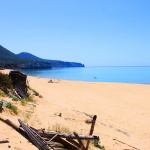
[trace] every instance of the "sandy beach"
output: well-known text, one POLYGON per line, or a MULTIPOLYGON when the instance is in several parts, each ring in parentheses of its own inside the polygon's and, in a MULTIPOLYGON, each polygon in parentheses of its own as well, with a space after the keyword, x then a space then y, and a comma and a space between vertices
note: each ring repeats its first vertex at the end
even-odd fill
MULTIPOLYGON (((19 118, 23 120, 28 124, 37 128, 53 129, 58 124, 63 127, 67 128, 71 131, 75 131, 81 134, 89 134, 90 124, 85 123, 85 120, 89 119, 89 116, 97 115, 97 120, 93 135, 94 134, 100 136, 101 145, 104 145, 106 150, 149 150, 150 148, 150 85, 142 84, 116 83, 110 83, 98 82, 100 83, 73 81, 57 80, 53 80, 53 83, 49 83, 49 79, 28 76, 28 80, 29 86, 39 92, 39 93, 44 98, 40 98, 36 96, 34 97, 35 101, 34 106, 30 103, 26 106, 22 106, 20 103, 12 101, 15 105, 19 108, 20 112, 18 115, 12 115, 6 109, 4 112, 0 113, 0 117, 6 119, 10 119, 18 125, 19 124, 17 120, 19 118)), ((7 145, 11 145, 11 149, 23 150, 27 149, 33 150, 38 149, 30 143, 13 129, 2 122, 0 122, 0 135, 1 139, 0 140, 9 138, 8 139, 10 142, 6 144, 1 144, 0 149, 9 149, 7 145)), ((11 101, 11 98, 0 97, 2 99, 6 100, 11 101)), ((1 70, 1 72, 7 73, 11 70, 1 70)), ((98 148, 91 147, 93 150, 98 148)))

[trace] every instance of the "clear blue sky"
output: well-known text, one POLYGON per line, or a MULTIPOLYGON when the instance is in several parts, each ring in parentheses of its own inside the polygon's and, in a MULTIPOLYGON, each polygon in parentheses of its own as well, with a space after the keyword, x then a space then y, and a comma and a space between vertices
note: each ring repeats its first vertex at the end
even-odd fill
POLYGON ((22 52, 29 52, 37 56, 42 58, 60 60, 78 62, 84 63, 87 66, 107 66, 113 65, 122 66, 150 66, 150 0, 0 0, 0 44, 16 54, 22 52))

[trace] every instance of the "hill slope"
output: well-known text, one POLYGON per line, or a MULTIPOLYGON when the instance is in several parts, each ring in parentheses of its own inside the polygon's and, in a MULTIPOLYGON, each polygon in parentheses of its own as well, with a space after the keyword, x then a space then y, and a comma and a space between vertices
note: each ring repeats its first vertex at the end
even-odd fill
POLYGON ((21 60, 20 58, 10 51, 0 45, 0 59, 1 63, 3 61, 9 61, 7 60, 11 61, 18 60, 16 61, 21 60))
POLYGON ((57 60, 51 60, 43 59, 29 53, 23 52, 17 55, 8 50, 2 46, 0 44, 0 67, 3 68, 16 69, 14 68, 23 69, 41 69, 55 67, 84 67, 84 65, 80 63, 72 62, 68 62, 57 60))
POLYGON ((8 50, 2 46, 0 44, 0 67, 4 68, 15 69, 15 68, 22 69, 34 69, 39 68, 37 69, 46 68, 51 68, 51 64, 49 62, 45 62, 33 60, 29 60, 18 57, 17 55, 8 50))
POLYGON ((30 60, 36 60, 46 62, 51 63, 52 67, 84 67, 84 65, 80 63, 74 62, 69 62, 57 60, 51 60, 43 59, 31 54, 26 52, 23 52, 16 55, 19 56, 21 58, 22 58, 30 60))

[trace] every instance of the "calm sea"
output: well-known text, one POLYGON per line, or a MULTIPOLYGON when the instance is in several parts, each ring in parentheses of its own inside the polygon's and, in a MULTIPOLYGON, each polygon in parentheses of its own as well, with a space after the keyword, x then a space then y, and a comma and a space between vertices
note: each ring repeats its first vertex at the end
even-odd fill
POLYGON ((33 76, 37 76, 47 78, 59 79, 70 80, 80 81, 97 82, 116 82, 135 83, 139 83, 150 84, 150 67, 82 67, 77 68, 61 68, 43 69, 24 70, 20 71, 26 74, 33 76))

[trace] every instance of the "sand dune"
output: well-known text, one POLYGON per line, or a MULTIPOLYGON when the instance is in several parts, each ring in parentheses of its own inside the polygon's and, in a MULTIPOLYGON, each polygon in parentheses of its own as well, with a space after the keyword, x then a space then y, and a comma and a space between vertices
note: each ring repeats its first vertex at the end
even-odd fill
MULTIPOLYGON (((85 123, 85 120, 89 118, 90 115, 97 115, 97 120, 94 132, 94 134, 100 136, 101 145, 104 145, 106 150, 122 150, 129 149, 150 150, 150 111, 150 85, 138 84, 116 83, 98 83, 86 82, 54 80, 53 79, 54 83, 48 83, 49 79, 28 76, 29 86, 39 92, 44 98, 35 97, 36 101, 36 106, 34 109, 30 109, 31 113, 30 114, 30 119, 27 120, 28 124, 35 126, 37 128, 53 128, 57 124, 69 128, 69 130, 78 132, 79 133, 88 134, 91 125, 85 123), (61 118, 59 115, 61 112, 61 118)), ((24 145, 29 147, 29 149, 37 149, 29 143, 9 127, 0 122, 1 123, 0 136, 2 138, 11 138, 11 143, 12 149, 18 148, 24 149, 24 145), (7 131, 8 127, 10 129, 7 131)), ((11 114, 5 112, 0 114, 0 116, 6 118, 10 118, 16 122, 18 118, 24 118, 24 116, 19 114, 18 116, 11 116, 11 114)), ((7 149, 8 144, 1 144, 0 148, 7 149)), ((24 107, 22 111, 27 111, 30 107, 24 107)), ((2 72, 8 73, 10 70, 5 70, 2 72)))

